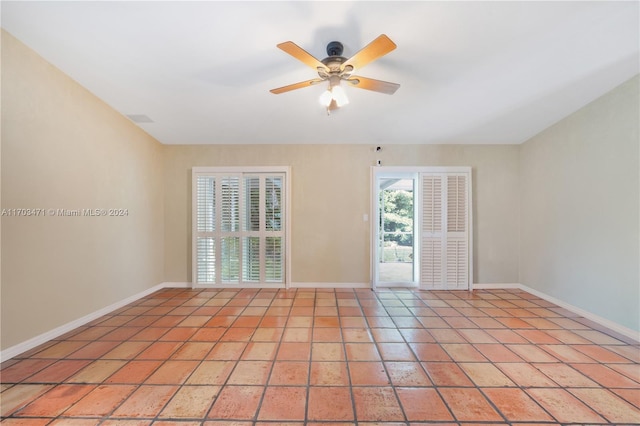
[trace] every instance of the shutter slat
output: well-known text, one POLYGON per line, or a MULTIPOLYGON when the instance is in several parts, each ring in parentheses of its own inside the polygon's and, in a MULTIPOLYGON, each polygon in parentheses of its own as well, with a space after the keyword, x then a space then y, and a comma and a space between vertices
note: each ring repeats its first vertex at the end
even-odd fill
POLYGON ((283 282, 283 276, 284 267, 283 256, 283 250, 282 237, 265 237, 265 247, 266 251, 265 256, 265 276, 267 282, 283 282))
POLYGON ((239 237, 223 237, 221 240, 221 278, 222 282, 239 282, 239 269, 240 241, 239 237))
POLYGON ((447 259, 446 264, 447 288, 468 288, 468 265, 467 242, 462 239, 457 240, 453 239, 449 239, 446 244, 447 248, 446 249, 447 259))
POLYGON ((455 175, 451 176, 447 176, 447 232, 466 232, 467 216, 467 199, 466 176, 462 175, 455 175))
POLYGON ((208 237, 198 237, 196 245, 197 266, 196 271, 196 282, 201 283, 214 283, 216 280, 215 259, 216 261, 215 252, 215 239, 208 237))
POLYGON ((243 281, 250 282, 260 282, 260 237, 245 237, 243 240, 243 269, 242 273, 243 277, 243 281))
POLYGON ((282 215, 282 177, 267 177, 265 183, 265 223, 267 231, 281 231, 282 215))
POLYGON ((215 231, 215 222, 216 218, 215 211, 215 178, 210 176, 197 176, 196 191, 197 201, 196 205, 197 213, 197 232, 211 232, 215 231))
POLYGON ((421 283, 430 287, 436 287, 442 284, 442 256, 441 243, 440 239, 428 238, 424 238, 422 242, 421 259, 421 283))
POLYGON ((222 177, 222 193, 221 226, 221 230, 224 232, 233 232, 239 230, 239 178, 234 176, 222 177))
POLYGON ((420 277, 422 286, 429 288, 437 288, 442 286, 442 229, 442 177, 437 175, 423 175, 422 180, 422 234, 420 264, 420 277))
POLYGON ((260 227, 260 197, 259 199, 260 191, 260 178, 255 176, 245 177, 244 182, 244 193, 245 201, 244 208, 245 212, 244 227, 244 231, 259 231, 260 227))
POLYGON ((468 256, 467 233, 468 212, 467 199, 467 179, 466 175, 449 175, 447 178, 448 195, 447 200, 447 225, 448 233, 446 239, 446 254, 447 258, 446 267, 446 282, 447 288, 468 288, 468 256))
POLYGON ((438 176, 425 176, 423 179, 423 203, 422 207, 423 211, 423 232, 432 233, 439 233, 442 229, 442 213, 441 209, 442 183, 442 179, 438 176))

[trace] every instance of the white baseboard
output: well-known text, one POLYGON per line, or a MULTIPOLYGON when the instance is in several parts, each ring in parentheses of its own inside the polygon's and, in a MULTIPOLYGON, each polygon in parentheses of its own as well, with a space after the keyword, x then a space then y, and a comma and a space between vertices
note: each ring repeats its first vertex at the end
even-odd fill
POLYGON ((594 322, 612 330, 620 334, 636 341, 640 342, 640 332, 626 327, 612 321, 570 304, 540 291, 519 283, 499 283, 495 284, 473 284, 473 290, 490 289, 518 289, 526 292, 545 300, 594 322))
POLYGON ((193 283, 189 282, 165 282, 161 284, 163 289, 164 288, 191 288, 193 283))
POLYGON ((470 288, 474 290, 487 289, 518 289, 522 286, 518 283, 473 283, 470 288))
POLYGON ((527 286, 521 284, 517 287, 524 291, 548 301, 590 320, 610 329, 618 333, 634 340, 640 342, 640 332, 629 328, 580 308, 527 286))
POLYGON ((290 284, 290 288, 333 288, 348 289, 355 288, 359 289, 366 288, 371 288, 371 285, 368 283, 342 283, 320 282, 294 282, 290 284))
MULTIPOLYGON (((371 288, 370 283, 346 283, 324 282, 291 282, 289 288, 359 288, 371 288)), ((226 286, 207 286, 205 285, 193 287, 193 283, 189 282, 166 282, 162 284, 164 288, 183 288, 206 289, 233 288, 234 286, 230 284, 226 286)), ((284 288, 282 284, 264 283, 257 284, 243 284, 243 288, 284 288)))
POLYGON ((3 362, 38 346, 90 322, 98 318, 150 294, 166 287, 173 287, 172 283, 162 283, 107 306, 82 317, 72 321, 6 349, 0 352, 0 362, 3 362))

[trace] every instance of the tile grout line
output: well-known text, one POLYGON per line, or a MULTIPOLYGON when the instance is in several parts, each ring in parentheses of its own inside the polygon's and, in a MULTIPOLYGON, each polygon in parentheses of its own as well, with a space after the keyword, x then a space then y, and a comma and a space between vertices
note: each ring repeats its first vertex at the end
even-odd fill
MULTIPOLYGON (((53 421, 62 416, 65 412, 69 410, 81 401, 85 397, 98 388, 99 384, 98 385, 94 385, 94 389, 88 392, 69 406, 65 408, 63 412, 56 416, 50 421, 53 421)), ((81 383, 69 383, 65 381, 69 379, 82 370, 81 369, 67 377, 64 381, 56 384, 48 391, 46 393, 50 392, 63 385, 78 385, 76 386, 88 385, 81 383)), ((138 383, 140 384, 135 385, 135 389, 119 404, 117 404, 117 407, 112 410, 110 414, 114 412, 121 405, 134 393, 141 387, 143 383, 138 383)), ((129 322, 133 320, 132 319, 116 327, 116 329, 125 326, 129 322)), ((104 322, 103 320, 97 323, 87 326, 89 327, 94 327, 104 322)), ((107 321, 115 316, 121 315, 117 313, 109 316, 111 317, 105 321, 107 321)), ((90 341, 85 345, 81 347, 86 347, 90 343, 91 343, 97 340, 95 339, 90 341)), ((163 361, 153 372, 157 371, 164 362, 163 361)), ((14 410, 12 414, 19 412, 23 407, 18 410, 14 410)), ((123 368, 132 360, 130 360, 120 368, 123 368)), ((118 310, 124 312, 127 310, 122 310, 126 307, 123 307, 118 310)), ((86 367, 92 364, 89 362, 86 367)), ((121 369, 119 369, 113 373, 114 374, 121 369)), ((150 373, 148 377, 149 377, 154 373, 150 373)), ((140 352, 141 354, 144 350, 140 352)), ((67 359, 66 357, 62 359, 67 359)), ((96 360, 98 359, 94 359, 94 361, 96 360)), ((72 335, 78 335, 77 334, 72 335)))
MULTIPOLYGON (((484 397, 487 402, 503 419, 511 424, 511 423, 504 413, 494 403, 483 390, 483 388, 477 384, 464 368, 460 368, 462 372, 469 381, 474 384, 474 388, 484 397)), ((445 404, 452 414, 454 413, 451 408, 444 398, 439 390, 439 386, 434 383, 437 392, 445 403, 445 404)), ((463 317, 467 318, 467 315, 460 311, 455 306, 451 306, 448 302, 445 301, 448 305, 456 311, 463 317)), ((500 370, 490 358, 478 351, 488 362, 487 362, 500 370)), ((473 342, 469 341, 465 336, 461 336, 468 342, 468 344, 476 350, 478 350, 473 342)), ((452 360, 457 366, 460 362, 452 358, 452 360)), ((550 417, 555 419, 556 418, 548 413, 550 417)), ((465 300, 459 299, 459 300, 463 301, 468 304, 465 300)), ((546 412, 547 412, 542 406, 541 408, 546 412)), ((497 342, 497 344, 504 345, 501 343, 497 342)), ((482 364, 486 364, 485 362, 481 362, 482 364)), ((454 418, 458 418, 454 414, 454 418)), ((437 316, 439 314, 436 312, 437 316)), ((515 387, 521 388, 517 386, 515 387)))
MULTIPOLYGON (((422 368, 427 376, 431 381, 434 387, 435 392, 439 397, 451 416, 454 421, 458 421, 458 418, 446 399, 444 397, 438 386, 422 363, 424 361, 421 361, 411 346, 409 346, 419 362, 420 367, 422 368)), ((455 361, 434 337, 434 340, 440 349, 448 355, 451 359, 457 365, 455 361)), ((472 383, 474 383, 465 371, 461 369, 463 375, 472 383)), ((439 318, 444 321, 443 317, 436 311, 432 310, 436 315, 439 318)), ((419 300, 426 306, 428 307, 427 303, 420 297, 418 296, 419 300)), ((427 328, 423 326, 426 331, 428 332, 427 328)))
MULTIPOLYGON (((101 379, 101 382, 91 383, 77 383, 69 382, 67 381, 83 371, 88 367, 97 361, 103 359, 104 355, 108 353, 116 348, 125 341, 129 341, 128 339, 120 340, 118 344, 97 358, 84 358, 80 359, 73 358, 67 359, 71 361, 81 361, 83 360, 89 362, 87 365, 72 373, 64 381, 52 385, 53 387, 46 392, 48 392, 63 384, 70 385, 89 385, 94 386, 93 389, 70 405, 66 407, 63 413, 69 410, 85 397, 93 392, 110 377, 115 374, 131 362, 135 361, 137 357, 155 343, 161 342, 161 338, 172 330, 178 328, 178 323, 170 327, 166 327, 167 329, 164 333, 160 335, 154 340, 149 341, 150 345, 143 349, 141 351, 127 359, 122 359, 122 361, 126 361, 126 363, 106 377, 101 379)), ((586 406, 588 406, 588 402, 579 397, 571 392, 572 389, 604 389, 614 397, 622 401, 629 402, 626 398, 610 390, 613 389, 618 389, 615 387, 602 385, 586 373, 583 373, 572 365, 576 364, 580 364, 580 362, 573 362, 568 358, 566 359, 556 359, 557 362, 549 363, 565 366, 577 374, 585 377, 595 382, 594 386, 581 386, 577 388, 567 384, 563 385, 556 383, 558 387, 541 387, 538 389, 559 389, 569 393, 573 397, 586 406)), ((311 335, 309 344, 310 348, 308 373, 306 389, 307 389, 307 396, 305 414, 305 421, 308 420, 308 407, 311 384, 310 383, 311 378, 310 373, 313 352, 314 336, 316 312, 318 297, 318 292, 316 288, 314 291, 314 302, 311 327, 310 328, 311 335)), ((400 331, 404 328, 402 323, 394 322, 393 318, 397 316, 404 319, 404 315, 391 315, 385 306, 383 306, 388 318, 392 321, 395 327, 391 329, 397 330, 402 338, 403 343, 413 355, 420 365, 419 368, 424 371, 427 377, 431 377, 417 353, 415 349, 408 340, 408 337, 400 331)), ((545 319, 552 317, 541 316, 536 313, 523 308, 536 309, 529 306, 524 307, 512 302, 515 300, 523 300, 521 301, 533 300, 533 298, 529 299, 521 297, 514 293, 515 294, 507 294, 508 298, 502 297, 497 297, 501 301, 513 304, 518 309, 522 308, 526 311, 531 312, 532 317, 523 317, 523 320, 533 326, 531 330, 539 331, 552 337, 556 338, 545 331, 548 329, 541 329, 534 324, 529 323, 526 319, 540 318, 545 319)), ((628 378, 633 381, 633 378, 629 378, 627 374, 624 373, 609 367, 607 364, 612 365, 598 358, 594 358, 586 353, 574 348, 574 346, 581 346, 578 344, 572 344, 564 341, 560 341, 557 345, 559 347, 565 347, 579 352, 579 353, 594 362, 587 362, 586 365, 598 365, 616 372, 622 376, 628 378)), ((176 353, 186 344, 182 340, 182 344, 177 347, 165 358, 158 360, 160 363, 155 369, 147 374, 145 379, 140 383, 138 383, 136 388, 118 405, 114 407, 112 412, 116 411, 130 396, 161 368, 167 364, 167 362, 172 360, 172 356, 176 353)), ((345 360, 349 384, 349 389, 353 390, 353 384, 351 377, 349 365, 351 361, 349 359, 347 352, 347 343, 342 334, 344 330, 342 326, 342 317, 338 306, 339 300, 335 289, 332 291, 336 301, 336 307, 338 310, 338 318, 341 324, 339 328, 341 335, 342 350, 345 360)), ((159 415, 176 395, 194 373, 197 368, 197 365, 201 365, 205 361, 207 357, 214 349, 216 345, 220 343, 220 336, 209 350, 184 380, 179 384, 175 385, 177 389, 162 407, 158 410, 154 419, 158 419, 159 415)), ((271 366, 264 385, 265 391, 263 391, 262 398, 256 410, 254 421, 257 421, 257 417, 261 408, 266 389, 269 385, 269 381, 273 371, 277 357, 277 354, 284 338, 284 332, 286 329, 286 324, 283 328, 283 332, 278 342, 276 350, 271 360, 271 366)), ((458 333, 461 339, 472 348, 480 353, 487 362, 482 361, 482 364, 490 364, 504 373, 502 369, 498 367, 499 361, 493 361, 479 349, 477 345, 482 344, 479 342, 473 343, 468 336, 458 333)), ((420 323, 420 327, 408 327, 414 329, 422 329, 426 331, 430 334, 427 327, 419 321, 416 313, 410 308, 415 308, 415 305, 409 306, 406 302, 412 299, 402 297, 402 293, 399 297, 397 292, 393 292, 395 298, 401 302, 405 309, 407 309, 410 313, 411 318, 420 323)), ((477 389, 490 406, 494 408, 496 412, 505 417, 503 413, 498 409, 490 398, 483 391, 484 388, 492 388, 492 386, 486 387, 488 386, 482 387, 472 380, 467 371, 460 369, 466 378, 470 380, 475 385, 471 388, 477 389)), ((243 354, 247 352, 252 341, 252 336, 254 336, 258 328, 260 328, 260 323, 253 328, 251 335, 245 345, 239 358, 235 360, 234 366, 227 376, 225 382, 221 387, 221 389, 226 385, 233 372, 238 366, 238 364, 242 359, 243 354)), ((517 332, 520 329, 514 329, 507 327, 506 329, 513 331, 528 342, 518 343, 513 344, 533 345, 541 348, 539 349, 552 358, 557 358, 543 345, 553 345, 550 343, 535 343, 531 340, 517 332)), ((441 300, 451 308, 456 311, 459 315, 456 315, 470 320, 471 317, 459 310, 462 306, 455 306, 445 301, 448 300, 459 300, 466 303, 466 299, 462 299, 457 295, 450 294, 451 299, 443 299, 440 297, 437 298, 441 300)), ((405 418, 407 418, 404 408, 397 393, 397 386, 393 385, 389 375, 389 371, 386 367, 384 359, 381 356, 381 361, 385 369, 386 374, 400 408, 405 418)), ((354 297, 358 302, 365 324, 367 324, 367 329, 370 334, 371 332, 371 325, 362 305, 362 300, 358 297, 358 293, 352 290, 354 297)), ((116 329, 112 331, 125 327, 131 322, 135 321, 140 318, 146 316, 145 313, 150 311, 154 308, 149 308, 144 311, 139 313, 132 318, 116 327, 116 329)), ((541 370, 539 368, 538 364, 545 364, 539 362, 522 360, 541 374, 552 382, 555 382, 552 378, 548 376, 541 370)), ((100 337, 108 334, 111 332, 108 332, 87 342, 90 342, 79 347, 74 351, 70 352, 63 360, 70 356, 74 353, 86 347, 93 342, 100 341, 100 337)), ((505 310, 505 314, 509 314, 509 316, 506 315, 502 318, 517 318, 515 313, 508 310, 502 302, 498 305, 493 304, 498 309, 505 310)), ((170 312, 182 307, 199 294, 201 293, 199 292, 191 297, 185 297, 184 302, 180 305, 170 305, 174 307, 170 312)), ((354 412, 354 420, 357 424, 357 412, 355 406, 355 401, 353 393, 351 393, 351 398, 352 408, 354 412)), ((42 394, 34 399, 27 402, 22 407, 13 409, 11 413, 15 413, 21 410, 25 406, 30 404, 42 396, 42 394)), ((119 314, 125 317, 127 312, 136 306, 143 306, 140 304, 135 304, 130 306, 128 304, 128 309, 123 309, 119 314)), ((516 386, 514 387, 523 391, 527 396, 531 397, 526 390, 532 387, 524 387, 516 382, 515 381, 516 386)), ((533 401, 547 414, 548 414, 553 418, 556 418, 542 406, 541 407, 538 399, 532 398, 533 401)), ((610 351, 630 362, 622 364, 639 364, 616 352, 610 351)), ((75 333, 71 333, 68 337, 76 336, 91 329, 87 327, 75 333)), ((28 378, 40 371, 41 371, 48 367, 46 366, 36 372, 23 378, 18 384, 23 383, 28 378)), ((237 315, 235 320, 242 316, 241 313, 248 308, 251 302, 247 302, 244 306, 240 314, 237 315)), ((508 350, 510 350, 508 345, 499 340, 495 344, 503 347, 508 350)), ((439 392, 438 394, 450 412, 451 412, 451 408, 439 392)), ((441 346, 442 344, 439 340, 434 338, 435 343, 446 353, 448 352, 441 346)), ((475 329, 481 330, 486 332, 485 328, 478 325, 478 324, 471 320, 477 326, 472 329, 475 329)), ((260 292, 256 290, 251 297, 250 300, 256 299, 260 292)), ((436 316, 444 320, 445 317, 437 311, 434 311, 435 315, 436 316)), ((374 338, 373 338, 374 345, 379 352, 379 342, 374 338)), ((589 345, 593 345, 597 347, 604 347, 605 345, 596 343, 592 341, 589 345)), ((410 293, 424 304, 424 300, 417 296, 414 291, 410 293)), ((263 321, 268 311, 268 307, 260 316, 263 321)), ((152 328, 152 323, 142 328, 139 332, 148 328, 152 328)), ((596 411, 593 411, 607 420, 609 422, 611 421, 603 415, 596 411)), ((572 331, 574 329, 568 329, 565 327, 561 327, 560 330, 572 331)), ((447 328, 455 331, 455 327, 450 324, 447 328)), ((441 386, 437 386, 431 379, 434 388, 437 390, 441 386)), ((565 317, 559 316, 553 318, 566 318, 572 320, 574 319, 571 317, 565 317)), ((212 400, 209 411, 217 398, 217 396, 212 400)), ((41 352, 52 346, 48 346, 41 348, 40 352, 41 352)), ((381 300, 376 293, 376 300, 382 304, 381 300)), ((108 321, 118 315, 110 315, 110 318, 104 321, 108 321)), ((97 327, 103 322, 98 322, 97 324, 90 326, 93 327, 97 327)), ((273 304, 275 296, 271 298, 270 306, 273 304)), ((292 308, 289 309, 288 319, 292 313, 292 308)), ((458 364, 464 361, 456 361, 452 359, 454 363, 458 364)), ((207 302, 202 302, 198 307, 202 307, 207 302)), ((65 417, 61 414, 53 419, 65 417)), ((207 328, 203 325, 197 328, 202 329, 207 328)), ((623 345, 628 346, 635 347, 635 345, 625 344, 623 345)), ((51 365, 52 365, 61 360, 53 361, 51 365)), ((182 294, 188 294, 188 291, 183 291, 182 294)), ((489 314, 485 313, 485 316, 490 317, 492 316, 489 314)), ((160 384, 160 382, 157 386, 164 386, 166 384, 160 384)), ((370 315, 375 317, 375 311, 370 315)), ((206 421, 206 413, 204 419, 201 421, 206 421)), ((81 416, 77 416, 77 418, 86 418, 81 416)), ((494 340, 498 340, 495 337, 491 336, 494 340)), ((155 386, 157 384, 151 384, 150 386, 155 386)), ((243 291, 241 289, 240 292, 235 292, 237 294, 243 291)), ((503 363, 510 363, 508 360, 503 363)), ((184 315, 186 317, 192 314, 184 315)), ((504 388, 505 386, 495 388, 504 388)), ((485 299, 488 300, 496 300, 494 299, 485 299)), ((325 421, 318 421, 321 423, 325 421)), ((231 326, 227 327, 228 330, 231 326)), ((593 329, 591 329, 597 331, 599 330, 593 329)), ((357 342, 352 343, 357 344, 357 342)))
MULTIPOLYGON (((140 382, 132 392, 127 395, 120 403, 115 405, 107 416, 104 416, 103 420, 99 423, 104 423, 105 419, 110 419, 113 414, 128 401, 131 396, 140 389, 144 386, 168 386, 164 384, 146 384, 144 383, 165 365, 169 361, 172 354, 179 350, 180 347, 184 346, 185 342, 174 351, 170 354, 151 372, 147 375, 145 379, 140 382)), ((164 410, 179 391, 182 387, 182 385, 176 385, 177 389, 157 411, 153 418, 151 422, 155 421, 160 413, 164 410)), ((168 330, 154 341, 154 343, 161 342, 161 337, 167 334, 171 328, 172 329, 177 328, 177 323, 168 330)), ((141 351, 134 357, 129 360, 125 366, 130 362, 134 360, 142 353, 147 349, 153 345, 153 343, 141 351)), ((176 309, 181 306, 176 306, 167 313, 168 314, 176 309)), ((187 378, 186 377, 182 383, 186 382, 187 378)), ((147 326, 151 328, 152 323, 147 326)), ((199 292, 195 294, 201 294, 199 292)), ((146 297, 149 297, 153 295, 150 295, 146 297)), ((143 314, 138 315, 142 316, 143 314)), ((116 374, 117 372, 112 373, 116 374)), ((162 304, 158 305, 161 306, 162 304)))
MULTIPOLYGON (((558 386, 553 388, 545 387, 540 387, 535 389, 559 389, 564 391, 575 397, 586 406, 589 407, 586 403, 578 398, 570 392, 571 387, 563 385, 559 383, 551 377, 550 377, 538 368, 536 364, 541 364, 539 363, 531 362, 529 364, 552 382, 558 386)), ((560 420, 558 419, 550 412, 543 406, 540 403, 537 399, 533 398, 527 390, 520 386, 518 386, 531 400, 547 414, 552 418, 559 422, 560 420)), ((568 361, 564 361, 560 359, 557 359, 558 362, 548 363, 549 365, 552 364, 565 365, 571 369, 571 366, 568 361)), ((530 342, 528 343, 538 346, 543 344, 533 342, 524 336, 521 336, 524 338, 530 342)), ((592 410, 596 414, 608 422, 605 416, 592 410)), ((542 331, 539 328, 534 325, 534 329, 538 331, 542 331)), ((594 382, 600 389, 601 387, 598 383, 594 381, 594 382)), ((580 372, 572 368, 576 373, 581 374, 580 372)), ((543 350, 548 353, 548 352, 543 346, 543 350)), ((553 354, 549 353, 550 356, 554 357, 553 354)), ((561 342, 562 346, 566 343, 561 342)), ((484 395, 484 391, 480 390, 484 395)), ((531 387, 527 388, 531 390, 531 387)), ((592 361, 596 362, 595 360, 592 361)))
MULTIPOLYGON (((257 405, 256 411, 253 419, 254 423, 258 421, 259 417, 269 385, 273 371, 281 345, 283 341, 286 328, 286 324, 290 318, 291 312, 293 308, 293 301, 291 306, 289 307, 289 311, 287 315, 287 321, 285 322, 285 326, 276 346, 277 346, 273 355, 273 359, 271 361, 271 366, 266 378, 264 386, 264 389, 257 405)), ((273 300, 276 300, 276 296, 281 289, 278 289, 271 302, 269 306, 273 305, 273 300)), ((262 321, 266 315, 267 309, 262 317, 262 321)), ((295 300, 295 296, 294 298, 291 300, 295 300)), ((306 407, 306 401, 305 403, 305 409, 306 407)))
MULTIPOLYGON (((162 407, 157 411, 156 415, 152 421, 155 421, 161 414, 171 403, 185 386, 188 381, 193 375, 198 368, 202 365, 215 346, 215 343, 208 352, 203 357, 192 370, 177 387, 177 389, 162 407)), ((217 398, 219 392, 212 400, 211 404, 203 415, 202 421, 205 421, 207 415, 213 404, 217 398)), ((186 343, 182 345, 168 357, 168 360, 186 344, 186 343)), ((208 300, 215 298, 219 291, 216 291, 208 300)), ((205 323, 197 328, 202 329, 207 328, 205 323)), ((205 289, 197 293, 198 295, 204 293, 205 289)), ((178 328, 178 323, 171 328, 178 328)), ((205 306, 206 301, 198 307, 205 306)), ((194 336, 197 332, 191 335, 194 336)), ((223 388, 220 385, 220 390, 223 388)), ((153 373, 152 374, 147 377, 151 377, 153 373)), ((115 412, 118 409, 114 409, 115 412)))
MULTIPOLYGON (((349 382, 349 389, 351 396, 351 401, 355 424, 358 425, 360 420, 359 419, 355 397, 354 388, 351 375, 350 364, 346 348, 346 343, 343 335, 343 343, 345 354, 346 365, 349 382)), ((372 334, 362 306, 361 301, 358 295, 357 291, 354 290, 354 299, 357 303, 362 313, 364 321, 367 326, 366 330, 371 336, 372 341, 374 342, 374 346, 379 353, 375 340, 372 334)), ((384 368, 384 364, 381 359, 382 364, 390 384, 392 383, 387 373, 386 368, 384 368)), ((340 327, 342 331, 342 318, 340 318, 340 327)), ((406 414, 404 417, 406 418, 406 414)), ((339 309, 338 312, 339 315, 339 309)))
MULTIPOLYGON (((380 352, 378 343, 374 337, 375 344, 377 349, 380 354, 381 360, 391 387, 394 395, 397 401, 403 416, 406 422, 409 422, 409 417, 407 416, 406 411, 397 391, 397 387, 393 383, 391 376, 388 371, 383 355, 381 350, 380 352)), ((373 292, 376 298, 383 307, 388 316, 391 320, 396 326, 396 330, 398 329, 397 325, 390 314, 383 302, 379 298, 377 292, 373 292)), ((409 349, 413 353, 412 348, 408 345, 404 336, 398 330, 398 332, 409 349)))
MULTIPOLYGON (((521 390, 528 397, 545 413, 552 419, 558 421, 558 419, 537 401, 538 400, 533 399, 525 389, 512 380, 512 381, 516 386, 516 388, 521 390)), ((497 412, 501 414, 506 421, 509 421, 506 416, 495 404, 491 399, 484 391, 482 387, 477 386, 478 391, 482 394, 487 401, 492 405, 497 412)), ((497 366, 496 366, 494 362, 487 358, 495 368, 496 368, 500 371, 503 371, 497 366)), ((470 376, 469 379, 473 381, 470 376)), ((540 373, 544 375, 541 371, 540 373)))

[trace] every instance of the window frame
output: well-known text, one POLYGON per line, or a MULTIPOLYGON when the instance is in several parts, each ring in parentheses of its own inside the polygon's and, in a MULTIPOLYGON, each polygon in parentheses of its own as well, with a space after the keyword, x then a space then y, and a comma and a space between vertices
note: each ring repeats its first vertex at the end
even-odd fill
MULTIPOLYGON (((191 266, 191 288, 290 288, 291 278, 291 168, 287 166, 234 166, 232 167, 192 167, 191 184, 192 188, 191 199, 191 266), (197 180, 199 176, 214 175, 222 175, 226 174, 240 176, 240 186, 244 175, 254 174, 258 175, 277 174, 284 176, 283 182, 284 188, 282 196, 284 200, 283 205, 284 223, 282 225, 284 246, 283 260, 284 264, 283 271, 283 282, 244 282, 240 280, 238 283, 227 282, 197 283, 197 242, 198 238, 197 219, 197 180)), ((241 231, 243 218, 240 218, 239 227, 241 231)))

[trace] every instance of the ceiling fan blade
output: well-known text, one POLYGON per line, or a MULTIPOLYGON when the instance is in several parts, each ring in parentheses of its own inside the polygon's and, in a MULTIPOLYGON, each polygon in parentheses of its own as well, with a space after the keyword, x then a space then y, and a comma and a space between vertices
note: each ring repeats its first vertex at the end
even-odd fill
POLYGON ((278 44, 277 47, 299 60, 308 66, 316 70, 320 68, 328 72, 329 70, 322 62, 291 41, 289 41, 278 44))
POLYGON ((321 82, 325 80, 318 78, 305 81, 270 90, 271 93, 278 94, 306 87, 307 87, 321 82))
POLYGON ((395 93, 400 86, 399 84, 378 80, 357 76, 353 76, 346 80, 352 87, 354 87, 369 90, 391 95, 395 93))
POLYGON ((380 57, 385 55, 393 50, 397 47, 395 43, 389 39, 386 35, 382 34, 342 64, 341 69, 345 69, 346 67, 350 66, 357 70, 380 57))

